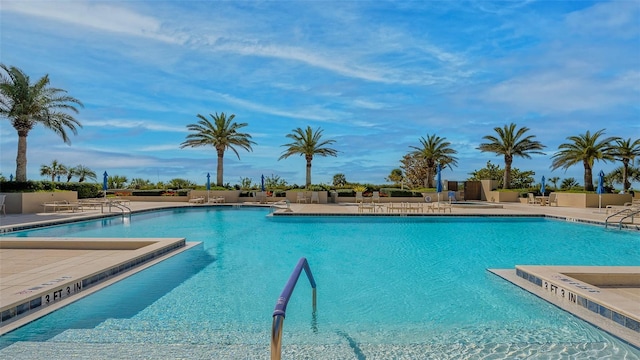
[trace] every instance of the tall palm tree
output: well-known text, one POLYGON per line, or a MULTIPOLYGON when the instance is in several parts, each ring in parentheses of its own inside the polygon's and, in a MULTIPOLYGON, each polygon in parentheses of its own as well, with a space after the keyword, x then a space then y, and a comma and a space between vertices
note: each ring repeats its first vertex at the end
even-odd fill
POLYGON ((213 121, 213 123, 204 116, 198 113, 197 117, 201 120, 194 124, 187 125, 188 130, 193 132, 187 136, 185 141, 181 144, 181 148, 188 147, 212 146, 216 149, 217 155, 217 186, 223 186, 223 162, 224 154, 227 149, 231 149, 240 160, 239 154, 235 147, 239 147, 252 152, 252 144, 256 144, 251 139, 251 135, 237 131, 249 124, 245 123, 238 123, 232 122, 236 115, 232 114, 228 117, 223 112, 219 114, 209 114, 213 121))
POLYGON ((633 143, 631 138, 627 139, 616 139, 613 151, 615 157, 623 163, 622 174, 622 179, 623 189, 625 192, 632 186, 628 179, 629 177, 629 164, 633 165, 633 163, 636 157, 640 157, 640 139, 636 139, 633 143))
POLYGON ((77 135, 77 128, 82 126, 69 112, 78 113, 78 108, 83 106, 80 101, 68 95, 65 90, 49 87, 50 80, 47 74, 32 84, 28 76, 21 69, 0 64, 0 68, 6 73, 0 75, 0 116, 8 118, 18 134, 18 145, 16 163, 16 181, 26 181, 27 157, 27 136, 36 124, 41 124, 57 133, 66 144, 71 143, 67 134, 67 129, 77 135))
POLYGON ((427 167, 427 182, 426 186, 430 188, 434 187, 434 178, 436 174, 436 167, 439 163, 443 167, 447 167, 452 168, 452 165, 457 166, 457 158, 452 155, 457 154, 456 150, 450 148, 451 143, 447 142, 446 138, 442 138, 434 134, 430 135, 428 134, 426 139, 423 137, 420 138, 421 147, 411 146, 410 147, 416 150, 411 153, 414 155, 425 159, 427 167))
POLYGON ((482 137, 490 142, 486 143, 481 143, 477 149, 483 152, 492 152, 504 156, 505 167, 503 178, 503 189, 509 189, 511 185, 511 165, 515 156, 526 158, 531 158, 530 154, 545 154, 541 150, 546 146, 538 141, 534 140, 535 135, 524 136, 531 129, 523 127, 516 130, 516 123, 511 123, 510 125, 506 125, 502 128, 496 126, 494 129, 498 136, 489 135, 482 137))
POLYGON ((51 182, 55 182, 56 175, 57 176, 65 175, 68 173, 68 169, 63 164, 59 164, 57 160, 53 160, 52 164, 50 166, 46 165, 42 165, 40 171, 40 175, 43 176, 51 176, 51 182))
POLYGON ((325 156, 337 156, 337 150, 327 147, 329 145, 335 143, 335 140, 321 140, 323 131, 320 127, 314 131, 309 125, 305 130, 298 128, 292 130, 292 133, 286 135, 286 137, 293 140, 293 142, 283 145, 288 148, 283 153, 278 160, 288 158, 289 156, 298 154, 305 157, 306 161, 306 187, 311 186, 311 172, 312 162, 314 155, 325 156))
POLYGON ((560 144, 558 148, 560 150, 552 156, 553 161, 551 166, 552 170, 560 168, 567 169, 572 166, 581 162, 584 167, 584 187, 586 191, 594 191, 592 170, 593 171, 594 160, 610 161, 614 161, 614 147, 612 143, 619 138, 613 137, 608 137, 599 141, 600 136, 604 134, 605 129, 601 129, 592 135, 589 131, 582 135, 566 137, 572 142, 560 144))

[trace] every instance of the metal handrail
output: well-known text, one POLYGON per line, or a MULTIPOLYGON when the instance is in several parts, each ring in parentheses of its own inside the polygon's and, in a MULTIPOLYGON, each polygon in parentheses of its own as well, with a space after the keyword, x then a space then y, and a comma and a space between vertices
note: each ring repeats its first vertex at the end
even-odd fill
POLYGON ((621 218, 620 222, 619 220, 619 224, 618 228, 621 229, 622 229, 622 222, 626 219, 630 217, 631 217, 631 221, 633 224, 634 220, 634 216, 640 214, 640 209, 635 209, 635 211, 629 211, 631 212, 627 215, 621 218))
POLYGON ((286 307, 303 269, 305 272, 312 288, 312 296, 313 316, 316 312, 316 283, 312 274, 306 258, 302 257, 298 262, 284 288, 276 303, 273 315, 271 342, 271 360, 281 360, 281 355, 283 323, 286 313, 286 307))
POLYGON ((626 209, 622 209, 608 216, 605 220, 605 228, 607 228, 609 219, 613 217, 624 215, 624 213, 629 213, 629 215, 625 216, 623 216, 619 223, 619 228, 621 228, 622 224, 622 220, 626 219, 627 217, 632 216, 636 214, 640 211, 640 209, 639 209, 635 207, 631 207, 626 209))

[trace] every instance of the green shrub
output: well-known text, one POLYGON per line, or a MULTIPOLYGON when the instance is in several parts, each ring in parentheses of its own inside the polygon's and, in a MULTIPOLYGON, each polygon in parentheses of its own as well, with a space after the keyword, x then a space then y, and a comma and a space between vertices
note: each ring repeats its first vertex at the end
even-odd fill
POLYGON ((380 193, 385 196, 392 197, 422 197, 422 193, 410 190, 406 190, 394 188, 380 188, 380 193))

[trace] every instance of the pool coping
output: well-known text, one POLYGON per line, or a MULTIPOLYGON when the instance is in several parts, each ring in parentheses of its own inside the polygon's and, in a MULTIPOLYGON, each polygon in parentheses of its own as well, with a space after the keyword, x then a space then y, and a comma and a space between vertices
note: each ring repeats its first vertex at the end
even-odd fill
POLYGON ((606 274, 640 274, 640 266, 585 266, 517 265, 515 269, 487 269, 487 271, 579 318, 639 349, 640 345, 640 306, 632 301, 601 287, 578 280, 566 275, 565 273, 606 274), (615 321, 612 315, 617 313, 615 321))
MULTIPOLYGON (((59 269, 41 269, 47 274, 44 279, 35 272, 13 276, 14 281, 25 275, 33 278, 31 285, 19 285, 25 288, 17 293, 11 294, 10 299, 0 307, 0 336, 12 331, 89 295, 199 244, 195 242, 186 242, 184 238, 134 238, 133 241, 143 245, 132 249, 125 249, 125 253, 100 258, 100 263, 85 267, 75 272, 61 274, 59 269)), ((129 242, 124 238, 102 238, 98 239, 74 238, 23 238, 1 237, 0 242, 5 241, 13 243, 24 242, 25 246, 17 249, 26 250, 45 250, 50 249, 61 250, 88 249, 96 252, 97 257, 102 250, 111 251, 118 248, 118 243, 129 242), (45 246, 48 240, 52 246, 45 246)), ((7 250, 15 247, 4 247, 0 245, 1 249, 7 250)), ((131 247, 131 243, 122 247, 131 247)), ((5 286, 8 279, 5 277, 5 286)))

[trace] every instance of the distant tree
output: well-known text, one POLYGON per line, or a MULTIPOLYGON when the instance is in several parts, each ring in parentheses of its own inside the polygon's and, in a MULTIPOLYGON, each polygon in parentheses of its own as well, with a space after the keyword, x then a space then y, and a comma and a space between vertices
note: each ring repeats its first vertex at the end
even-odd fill
POLYGON ((406 181, 408 186, 412 188, 419 187, 427 187, 427 181, 428 175, 426 159, 422 156, 419 156, 412 153, 404 155, 401 161, 401 168, 404 172, 406 181))
POLYGON ((333 175, 333 185, 338 187, 343 186, 345 186, 347 183, 346 177, 345 174, 341 173, 340 173, 333 175))
POLYGON ((548 182, 553 184, 554 189, 557 189, 557 184, 560 180, 560 177, 555 176, 557 177, 552 177, 548 179, 548 182))
POLYGON ((391 182, 392 182, 396 185, 401 184, 404 178, 403 174, 402 169, 397 168, 392 170, 390 174, 385 180, 391 182))
MULTIPOLYGON (((621 166, 616 168, 605 176, 606 182, 610 184, 623 184, 625 171, 624 166, 621 166)), ((640 182, 640 167, 629 166, 626 170, 626 179, 629 185, 629 186, 625 191, 631 188, 631 182, 640 182)))
POLYGON ((148 180, 140 178, 133 178, 129 183, 127 187, 130 189, 145 190, 151 189, 153 186, 150 180, 148 180))
POLYGON ((196 187, 196 184, 188 180, 179 178, 174 178, 169 181, 168 186, 172 189, 192 189, 196 187))
POLYGON ((122 189, 126 187, 126 184, 128 180, 126 176, 112 175, 114 176, 108 176, 107 179, 108 188, 113 189, 122 189))
POLYGON ((490 160, 486 163, 486 167, 478 170, 476 170, 470 173, 471 177, 467 179, 470 181, 489 180, 498 180, 502 182, 504 177, 504 170, 500 168, 500 165, 492 164, 490 160))
POLYGON ((201 120, 194 124, 187 125, 188 130, 193 132, 187 136, 185 141, 181 144, 180 148, 189 147, 212 146, 216 149, 217 155, 217 177, 216 182, 217 186, 223 186, 223 172, 224 154, 227 149, 232 150, 240 160, 239 152, 235 149, 238 147, 248 151, 252 151, 252 144, 256 144, 251 139, 251 135, 239 132, 240 129, 248 125, 247 123, 234 123, 235 113, 227 117, 223 112, 219 115, 208 114, 213 119, 213 123, 204 116, 198 113, 197 117, 201 120))
POLYGON ((277 175, 273 175, 273 174, 270 176, 266 176, 265 179, 265 187, 268 189, 284 188, 287 186, 287 182, 279 176, 277 175))
POLYGON ((571 177, 563 179, 563 180, 561 184, 561 189, 568 190, 569 190, 578 186, 579 184, 575 178, 571 177))
POLYGON ((503 180, 503 189, 509 189, 511 182, 511 168, 514 156, 526 158, 531 158, 530 154, 545 154, 541 151, 545 146, 538 141, 534 140, 535 136, 533 135, 524 136, 530 129, 524 126, 516 130, 516 123, 511 123, 510 125, 506 125, 502 128, 496 126, 494 129, 498 136, 488 135, 482 138, 490 142, 480 144, 478 149, 484 152, 492 152, 498 155, 503 155, 505 164, 503 180))
POLYGON ((53 160, 52 165, 42 165, 40 171, 40 176, 51 176, 51 181, 55 183, 55 177, 65 175, 69 172, 65 165, 61 164, 56 160, 53 160))
POLYGON ((309 125, 307 128, 303 130, 302 128, 293 129, 292 133, 286 135, 286 137, 293 140, 293 142, 283 145, 288 148, 283 153, 278 160, 285 159, 293 155, 297 155, 304 156, 306 161, 306 178, 305 187, 309 187, 311 184, 311 174, 312 162, 314 155, 324 156, 322 157, 331 156, 337 157, 337 150, 326 146, 335 143, 335 140, 322 140, 322 129, 318 128, 314 131, 309 125))
MULTIPOLYGON (((471 173, 471 177, 467 180, 473 181, 484 180, 498 180, 498 186, 503 187, 502 181, 504 181, 504 169, 501 169, 499 165, 495 165, 488 161, 486 167, 475 171, 471 173)), ((517 168, 512 168, 511 173, 511 183, 508 188, 522 189, 531 187, 535 181, 534 177, 535 173, 532 171, 521 171, 517 168)))
POLYGON ((629 179, 630 163, 632 167, 636 157, 640 157, 640 139, 631 140, 631 138, 625 139, 620 138, 615 140, 614 149, 612 150, 615 158, 623 163, 622 170, 622 179, 623 191, 626 193, 631 186, 629 179))
POLYGON ((78 182, 83 182, 87 179, 90 179, 96 181, 97 177, 95 172, 89 168, 82 165, 78 165, 72 169, 74 169, 74 175, 79 177, 78 178, 78 182))
POLYGON ((615 159, 615 149, 612 143, 619 138, 613 137, 609 137, 599 140, 600 136, 604 134, 604 128, 592 134, 588 130, 585 135, 571 136, 566 138, 572 142, 560 144, 558 148, 560 150, 552 156, 553 161, 551 166, 552 170, 560 168, 567 169, 575 164, 582 163, 584 168, 584 187, 586 191, 594 191, 593 178, 593 166, 595 160, 612 161, 615 159))
POLYGON ((241 190, 246 190, 251 189, 252 185, 252 179, 248 177, 240 177, 240 181, 239 185, 241 190))
POLYGON ((424 158, 426 163, 427 177, 427 187, 434 187, 436 172, 436 168, 439 163, 443 167, 448 167, 457 166, 457 158, 452 156, 458 152, 450 147, 451 143, 447 142, 446 138, 442 138, 434 134, 428 134, 426 138, 422 137, 420 139, 420 146, 409 146, 414 149, 413 154, 424 158))
POLYGON ((30 82, 29 76, 16 67, 0 64, 0 68, 6 73, 0 75, 0 116, 9 119, 12 125, 18 134, 18 145, 16 163, 16 181, 22 182, 27 181, 26 171, 27 167, 27 136, 36 124, 40 124, 53 131, 61 137, 65 143, 70 143, 67 133, 67 129, 77 135, 77 128, 83 125, 67 112, 79 113, 77 107, 83 106, 80 101, 66 94, 66 90, 49 87, 50 81, 47 74, 34 83, 30 82))

